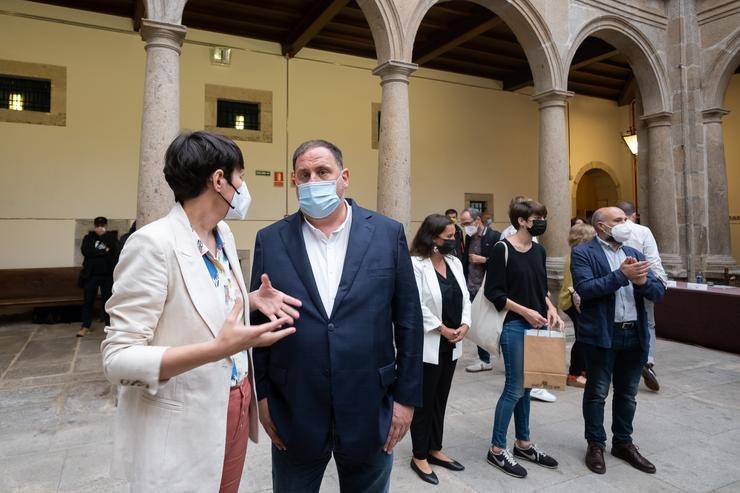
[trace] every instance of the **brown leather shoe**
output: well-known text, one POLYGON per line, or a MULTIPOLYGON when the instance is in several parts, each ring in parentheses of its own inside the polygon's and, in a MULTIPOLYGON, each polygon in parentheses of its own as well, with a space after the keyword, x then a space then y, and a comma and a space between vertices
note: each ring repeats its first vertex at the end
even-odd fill
POLYGON ((656 467, 639 453, 638 448, 632 443, 627 443, 623 444, 612 445, 611 453, 613 456, 624 460, 637 469, 647 473, 656 473, 656 467))
POLYGON ((585 459, 585 462, 589 470, 598 474, 603 474, 606 472, 606 468, 603 454, 604 450, 600 444, 596 442, 589 442, 587 452, 585 459))

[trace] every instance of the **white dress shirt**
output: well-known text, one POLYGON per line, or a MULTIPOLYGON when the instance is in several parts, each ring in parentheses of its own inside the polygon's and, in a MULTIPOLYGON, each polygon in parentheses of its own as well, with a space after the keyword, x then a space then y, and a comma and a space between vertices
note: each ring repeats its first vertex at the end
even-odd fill
POLYGON ((344 222, 333 232, 327 237, 323 232, 313 226, 304 218, 302 232, 306 250, 318 291, 327 315, 331 316, 336 296, 343 271, 350 232, 352 213, 352 206, 345 201, 347 215, 344 222))
POLYGON ((664 285, 667 285, 668 276, 663 268, 656 241, 651 231, 648 227, 634 223, 630 223, 630 238, 623 244, 625 245, 634 248, 645 255, 646 259, 650 262, 652 272, 664 285))
MULTIPOLYGON (((638 321, 637 310, 634 295, 633 285, 630 281, 627 286, 622 286, 615 294, 615 311, 614 322, 623 322, 638 321)), ((615 251, 610 244, 599 238, 598 239, 604 251, 610 267, 612 271, 619 270, 623 261, 627 258, 626 254, 621 246, 615 251)))

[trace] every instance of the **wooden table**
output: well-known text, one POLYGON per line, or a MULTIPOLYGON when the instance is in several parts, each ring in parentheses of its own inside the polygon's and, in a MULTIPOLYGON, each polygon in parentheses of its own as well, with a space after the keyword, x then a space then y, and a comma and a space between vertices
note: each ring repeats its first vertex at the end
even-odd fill
POLYGON ((663 300, 655 304, 656 336, 740 354, 740 288, 713 286, 678 281, 670 285, 663 300))

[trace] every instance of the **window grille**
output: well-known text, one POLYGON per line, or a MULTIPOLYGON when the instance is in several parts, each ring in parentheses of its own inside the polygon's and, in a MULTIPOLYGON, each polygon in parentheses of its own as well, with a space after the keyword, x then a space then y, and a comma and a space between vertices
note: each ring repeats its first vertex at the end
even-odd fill
POLYGON ((51 80, 29 78, 6 75, 0 75, 0 108, 21 111, 31 111, 49 113, 51 110, 51 80))
POLYGON ((217 127, 224 128, 231 128, 241 130, 260 130, 260 107, 259 103, 225 100, 219 99, 217 102, 217 127))

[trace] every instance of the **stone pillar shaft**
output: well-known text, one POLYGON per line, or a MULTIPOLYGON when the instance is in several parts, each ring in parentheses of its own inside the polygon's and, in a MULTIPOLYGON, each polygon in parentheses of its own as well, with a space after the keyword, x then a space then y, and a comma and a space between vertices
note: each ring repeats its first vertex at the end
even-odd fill
POLYGON ((180 49, 184 40, 186 31, 185 26, 146 19, 142 19, 141 35, 146 44, 145 48, 147 54, 144 99, 142 119, 138 189, 137 218, 138 228, 166 215, 174 202, 172 193, 163 176, 164 155, 167 147, 179 131, 180 123, 179 61, 180 49))
POLYGON ((702 112, 705 144, 708 188, 710 192, 707 197, 708 215, 708 255, 706 261, 706 270, 721 272, 724 267, 732 268, 735 264, 735 260, 731 255, 731 249, 726 166, 723 139, 722 118, 730 112, 721 108, 712 108, 702 112))
POLYGON ((649 223, 656 240, 663 261, 669 274, 676 276, 686 275, 682 268, 684 264, 679 255, 680 249, 677 215, 675 173, 672 157, 671 122, 672 113, 663 112, 641 117, 648 127, 649 166, 648 175, 648 195, 649 223))
POLYGON ((418 66, 412 63, 390 60, 379 65, 372 73, 381 77, 382 94, 379 137, 379 146, 377 208, 379 212, 401 222, 407 230, 411 216, 411 176, 408 77, 418 66))
POLYGON ((566 129, 566 101, 574 93, 554 90, 534 96, 533 99, 538 102, 540 112, 539 135, 539 199, 548 209, 548 224, 547 233, 541 238, 548 255, 548 270, 560 268, 560 272, 569 248, 567 242, 571 213, 571 203, 569 193, 569 160, 566 129))

